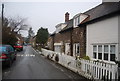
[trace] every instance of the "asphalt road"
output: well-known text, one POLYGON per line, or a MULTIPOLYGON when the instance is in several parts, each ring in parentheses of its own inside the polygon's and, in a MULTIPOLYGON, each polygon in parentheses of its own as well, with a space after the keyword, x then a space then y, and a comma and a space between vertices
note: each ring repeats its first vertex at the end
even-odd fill
POLYGON ((17 60, 12 64, 11 68, 3 67, 2 76, 3 74, 3 79, 71 79, 69 80, 74 79, 79 79, 83 80, 81 79, 88 80, 83 77, 69 70, 54 62, 49 60, 43 56, 42 56, 38 53, 31 47, 29 46, 25 46, 23 51, 17 53, 17 60))

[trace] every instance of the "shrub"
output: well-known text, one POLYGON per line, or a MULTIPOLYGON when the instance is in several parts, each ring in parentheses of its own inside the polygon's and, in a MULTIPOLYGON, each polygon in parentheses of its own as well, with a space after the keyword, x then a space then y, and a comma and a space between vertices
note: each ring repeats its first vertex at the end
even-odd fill
POLYGON ((58 62, 59 60, 59 58, 58 53, 55 57, 55 61, 58 62))
POLYGON ((83 59, 88 60, 90 60, 89 56, 84 56, 83 59))
POLYGON ((48 53, 47 58, 48 59, 49 59, 50 55, 48 53))

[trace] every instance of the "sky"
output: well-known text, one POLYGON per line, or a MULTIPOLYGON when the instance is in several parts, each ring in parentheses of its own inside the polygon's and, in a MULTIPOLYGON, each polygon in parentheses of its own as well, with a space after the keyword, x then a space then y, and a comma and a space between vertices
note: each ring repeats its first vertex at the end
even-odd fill
MULTIPOLYGON (((3 2, 4 4, 4 16, 10 18, 15 18, 19 16, 20 17, 28 19, 26 21, 26 22, 31 28, 32 26, 32 28, 35 33, 35 35, 40 27, 48 28, 49 33, 53 33, 55 30, 55 26, 60 23, 64 23, 65 19, 64 16, 65 18, 65 13, 68 12, 70 13, 70 19, 74 17, 76 14, 85 12, 86 11, 100 4, 101 4, 102 0, 68 0, 70 1, 66 0, 61 1, 59 0, 57 1, 53 0, 49 1, 45 0, 33 0, 35 1, 31 0, 27 1, 22 0, 18 1, 12 0, 7 1, 7 0, 5 1, 3 0, 1 4, 0 2, 0 7, 3 2)), ((27 35, 28 37, 27 31, 21 31, 22 36, 26 37, 27 35)))

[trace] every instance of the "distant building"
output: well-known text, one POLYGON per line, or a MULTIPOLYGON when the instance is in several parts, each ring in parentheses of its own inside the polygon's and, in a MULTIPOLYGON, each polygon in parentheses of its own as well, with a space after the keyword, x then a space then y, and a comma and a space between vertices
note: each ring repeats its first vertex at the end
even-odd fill
POLYGON ((22 44, 24 43, 24 38, 20 35, 22 34, 16 34, 16 38, 18 39, 17 43, 22 44))

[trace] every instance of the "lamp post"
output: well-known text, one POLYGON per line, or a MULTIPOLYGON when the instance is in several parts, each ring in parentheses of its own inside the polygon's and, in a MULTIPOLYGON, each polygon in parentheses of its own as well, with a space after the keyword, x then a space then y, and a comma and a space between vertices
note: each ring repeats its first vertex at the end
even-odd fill
POLYGON ((2 26, 3 28, 4 16, 4 4, 2 4, 2 26))

